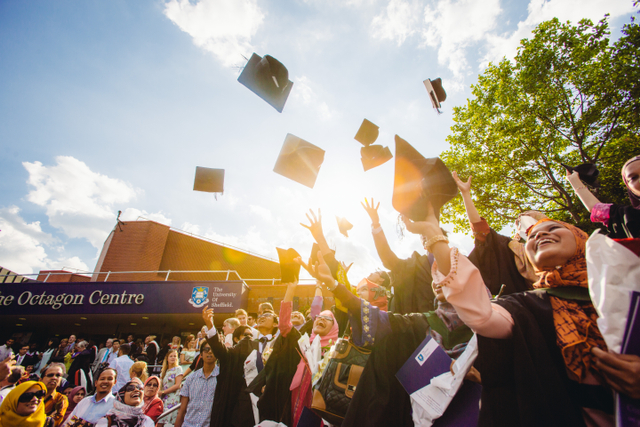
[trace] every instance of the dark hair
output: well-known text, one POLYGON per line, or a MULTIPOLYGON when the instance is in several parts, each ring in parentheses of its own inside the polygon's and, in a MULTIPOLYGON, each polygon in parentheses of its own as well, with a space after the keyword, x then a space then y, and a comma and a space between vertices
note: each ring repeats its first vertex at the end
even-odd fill
POLYGON ((200 345, 200 353, 204 352, 203 351, 204 346, 208 344, 207 340, 203 340, 201 344, 200 345))
POLYGON ((233 339, 239 341, 243 339, 244 334, 247 329, 251 330, 252 329, 248 326, 238 326, 240 327, 236 328, 232 334, 233 339))
POLYGON ((106 366, 100 369, 99 370, 95 377, 96 381, 99 379, 102 373, 108 370, 112 370, 115 374, 115 378, 117 379, 118 372, 117 371, 115 368, 108 366, 106 366))
POLYGON ((6 379, 8 383, 14 384, 18 382, 22 376, 24 371, 22 367, 20 366, 21 367, 16 367, 12 369, 10 374, 8 375, 6 379))
POLYGON ((388 289, 390 286, 390 276, 388 272, 380 270, 381 271, 377 271, 382 280, 381 286, 382 286, 388 289))
POLYGON ((123 354, 124 355, 129 355, 131 351, 131 345, 130 345, 126 343, 120 346, 120 350, 123 354))

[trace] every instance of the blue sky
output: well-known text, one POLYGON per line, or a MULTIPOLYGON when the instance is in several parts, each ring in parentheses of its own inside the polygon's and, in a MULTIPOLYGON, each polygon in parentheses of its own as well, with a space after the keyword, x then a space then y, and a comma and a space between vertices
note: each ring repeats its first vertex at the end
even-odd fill
MULTIPOLYGON (((359 145, 353 138, 364 117, 381 127, 378 142, 394 150, 393 135, 398 134, 429 158, 445 150, 454 106, 464 104, 485 64, 514 56, 520 38, 528 37, 536 24, 553 17, 574 22, 586 17, 597 21, 609 12, 613 39, 634 12, 631 0, 568 0, 532 1, 496 0, 341 0, 215 0, 59 1, 0 1, 0 195, 0 265, 22 274, 63 267, 92 271, 119 209, 124 220, 149 218, 198 235, 275 258, 275 247, 294 247, 306 257, 313 241, 301 225, 309 208, 322 208, 325 233, 341 259, 355 263, 349 277, 356 282, 368 272, 381 267, 370 233, 369 219, 359 202, 366 196, 380 201, 381 223, 394 250, 402 258, 421 248, 416 236, 397 237, 396 214, 391 205, 394 161, 364 173, 361 167, 359 145), (251 53, 270 54, 285 64, 294 86, 282 115, 235 80, 251 53), (313 191, 271 171, 287 132, 326 149, 325 160, 313 191), (196 166, 226 169, 225 193, 216 200, 211 194, 191 191, 196 166), (441 76, 448 96, 440 116, 432 109, 422 80, 441 76), (348 240, 338 233, 334 215, 344 216, 355 225, 348 240)), ((473 246, 470 237, 456 234, 451 239, 467 253, 473 246)))

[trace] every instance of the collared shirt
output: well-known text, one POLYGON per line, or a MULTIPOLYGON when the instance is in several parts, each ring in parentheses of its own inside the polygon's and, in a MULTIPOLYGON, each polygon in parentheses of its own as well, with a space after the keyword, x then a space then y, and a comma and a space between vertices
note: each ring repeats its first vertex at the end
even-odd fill
POLYGON ((117 357, 117 352, 113 352, 113 349, 111 349, 108 354, 107 360, 105 362, 109 364, 110 365, 118 356, 117 357))
POLYGON ((0 345, 0 361, 2 361, 9 357, 12 353, 13 355, 13 350, 5 344, 4 343, 1 347, 0 345))
POLYGON ((219 373, 219 365, 217 364, 209 376, 205 378, 203 369, 199 369, 190 375, 183 381, 180 396, 188 397, 189 399, 183 424, 183 427, 209 427, 212 408, 212 404, 217 384, 217 377, 219 373))
POLYGON ((52 394, 44 399, 45 407, 45 412, 48 417, 52 417, 56 426, 59 426, 61 424, 67 409, 69 403, 67 397, 67 396, 54 390, 52 394))
POLYGON ((85 424, 79 424, 85 426, 88 422, 90 427, 97 422, 100 418, 104 417, 109 410, 113 408, 113 405, 116 398, 109 392, 106 397, 96 402, 94 394, 85 398, 79 403, 77 405, 69 417, 64 425, 73 425, 81 421, 85 421, 85 424))
POLYGON ((129 372, 131 367, 134 363, 134 361, 130 359, 128 355, 123 355, 118 357, 111 362, 109 366, 117 370, 117 380, 116 384, 112 390, 114 394, 118 392, 126 383, 130 381, 130 374, 129 372))
POLYGON ((4 398, 16 387, 16 384, 11 384, 13 385, 8 385, 0 389, 0 404, 4 398))
POLYGON ((24 354, 26 355, 20 355, 19 352, 16 356, 16 365, 24 366, 22 364, 24 360, 24 359, 28 357, 26 353, 24 354))

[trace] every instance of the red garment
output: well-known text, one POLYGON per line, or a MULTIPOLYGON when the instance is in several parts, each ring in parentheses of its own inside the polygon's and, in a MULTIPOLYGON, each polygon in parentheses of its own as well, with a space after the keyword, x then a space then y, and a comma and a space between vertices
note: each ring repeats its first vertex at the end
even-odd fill
POLYGON ((470 222, 471 229, 474 236, 477 241, 483 242, 486 240, 486 236, 490 233, 490 227, 484 218, 480 218, 482 219, 478 222, 472 223, 470 222))
POLYGON ((154 423, 156 423, 158 418, 164 411, 164 406, 163 401, 157 397, 152 400, 150 404, 146 405, 143 413, 153 420, 154 423))

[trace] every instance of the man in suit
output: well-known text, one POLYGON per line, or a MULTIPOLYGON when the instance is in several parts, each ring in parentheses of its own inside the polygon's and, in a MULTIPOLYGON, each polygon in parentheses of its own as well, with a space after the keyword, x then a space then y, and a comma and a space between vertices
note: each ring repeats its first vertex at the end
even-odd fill
POLYGON ((243 391, 247 387, 244 364, 251 361, 246 359, 251 356, 262 361, 261 354, 269 345, 277 328, 277 316, 272 312, 258 323, 258 330, 263 334, 262 341, 252 339, 253 334, 248 326, 240 326, 234 331, 233 338, 236 343, 233 347, 226 347, 219 338, 213 322, 213 309, 203 309, 203 318, 206 326, 207 340, 220 364, 220 373, 212 410, 210 426, 215 427, 229 426, 238 427, 252 426, 256 424, 251 400, 249 394, 243 391))
POLYGON ((16 365, 25 367, 30 365, 34 365, 35 361, 33 357, 29 355, 28 356, 29 346, 28 344, 25 345, 21 346, 18 353, 16 357, 16 365))

